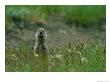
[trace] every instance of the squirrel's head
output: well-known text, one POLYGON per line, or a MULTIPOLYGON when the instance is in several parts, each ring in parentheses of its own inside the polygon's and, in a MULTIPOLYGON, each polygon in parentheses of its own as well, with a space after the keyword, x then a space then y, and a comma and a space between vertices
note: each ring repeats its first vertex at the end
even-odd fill
POLYGON ((47 35, 44 29, 45 28, 39 28, 36 34, 36 37, 39 38, 47 38, 47 35))

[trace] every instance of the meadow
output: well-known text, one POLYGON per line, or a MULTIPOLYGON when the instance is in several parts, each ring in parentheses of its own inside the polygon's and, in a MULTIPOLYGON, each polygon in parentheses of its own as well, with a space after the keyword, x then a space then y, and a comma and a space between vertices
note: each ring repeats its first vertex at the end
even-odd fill
MULTIPOLYGON (((69 46, 69 45, 54 49, 50 49, 50 53, 46 55, 48 56, 47 61, 48 69, 46 69, 46 67, 45 66, 43 71, 58 72, 102 72, 106 71, 105 65, 106 61, 105 54, 105 48, 98 43, 96 42, 92 43, 90 42, 84 43, 86 42, 80 42, 82 43, 71 44, 71 46, 69 46)), ((33 55, 33 49, 28 44, 25 43, 21 45, 17 50, 13 48, 6 50, 6 71, 13 71, 18 72, 16 71, 27 72, 31 72, 42 71, 39 65, 39 63, 38 58, 33 55)), ((42 62, 43 61, 39 62, 42 63, 42 62)))
POLYGON ((41 5, 37 6, 19 5, 21 6, 13 5, 6 5, 5 8, 5 35, 6 39, 5 46, 5 71, 8 72, 12 71, 13 72, 39 72, 43 71, 48 72, 105 72, 106 70, 106 44, 105 46, 106 40, 106 6, 102 5, 93 5, 95 6, 89 5, 81 5, 67 6, 63 5, 63 6, 59 5, 49 6, 43 6, 41 5), (33 49, 35 41, 35 34, 38 28, 41 28, 39 27, 43 27, 46 31, 48 35, 47 43, 49 47, 49 52, 44 59, 40 59, 39 57, 35 57, 33 53, 33 49))

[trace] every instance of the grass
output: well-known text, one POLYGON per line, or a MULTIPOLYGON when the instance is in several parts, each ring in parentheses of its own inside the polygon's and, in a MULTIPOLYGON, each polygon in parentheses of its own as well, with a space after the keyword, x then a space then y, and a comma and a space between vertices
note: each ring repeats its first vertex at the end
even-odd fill
POLYGON ((8 16, 7 18, 13 15, 15 15, 19 17, 23 17, 22 16, 26 19, 27 19, 31 17, 32 19, 32 17, 37 20, 43 20, 47 21, 52 18, 51 17, 51 16, 60 17, 62 17, 63 21, 68 24, 74 24, 74 23, 79 26, 86 27, 90 27, 95 25, 99 25, 105 23, 106 17, 106 6, 104 5, 80 5, 76 6, 78 5, 71 6, 73 5, 69 6, 64 6, 66 5, 60 6, 61 5, 57 6, 59 5, 49 6, 48 5, 42 6, 43 5, 37 6, 23 6, 25 5, 19 6, 7 5, 6 8, 6 16, 8 16))
MULTIPOLYGON (((105 27, 103 26, 106 22, 106 6, 104 5, 73 5, 75 6, 69 5, 70 6, 62 5, 63 6, 57 5, 50 5, 52 6, 44 5, 46 6, 38 5, 40 6, 33 5, 35 6, 23 5, 20 6, 16 5, 6 5, 5 8, 5 12, 6 24, 5 22, 6 28, 6 36, 5 65, 5 71, 10 72, 8 71, 13 71, 18 72, 16 71, 23 72, 34 72, 45 71, 52 72, 50 71, 57 72, 63 72, 67 71, 67 72, 71 71, 76 72, 105 72, 106 70, 106 57, 105 46, 102 42, 97 42, 97 40, 100 41, 98 40, 106 41, 103 39, 93 38, 94 41, 90 41, 84 42, 84 41, 69 43, 69 41, 68 40, 68 45, 63 45, 57 48, 51 48, 49 49, 49 53, 43 58, 35 57, 33 53, 33 45, 34 47, 33 40, 35 39, 27 39, 27 37, 24 38, 25 32, 30 31, 34 34, 34 30, 38 30, 37 29, 38 26, 36 25, 40 23, 39 21, 43 21, 43 24, 48 24, 46 27, 52 36, 58 39, 57 35, 54 34, 55 30, 49 30, 51 29, 50 27, 54 28, 56 27, 54 26, 59 27, 55 29, 57 29, 61 28, 62 29, 66 26, 65 30, 72 29, 67 27, 72 27, 75 28, 74 25, 76 25, 76 29, 79 27, 90 28, 90 30, 86 30, 85 32, 88 32, 93 31, 94 35, 99 33, 95 33, 96 28, 105 27), (24 29, 24 27, 19 30, 18 27, 19 29, 18 23, 20 24, 24 24, 23 19, 27 21, 26 22, 27 26, 23 25, 27 29, 24 29), (15 24, 13 23, 17 21, 12 21, 12 16, 15 16, 15 20, 19 21, 16 25, 16 22, 15 24), (35 24, 35 29, 31 28, 27 30, 28 27, 33 27, 31 26, 35 24), (58 25, 59 26, 56 25, 58 22, 64 26, 58 25), (18 45, 20 46, 13 46, 14 43, 18 45), (28 41, 27 40, 31 42, 25 42, 23 41, 28 41), (14 35, 15 35, 15 37, 11 37, 14 35), (93 29, 92 31, 91 29, 92 27, 93 29), (18 38, 16 38, 17 35, 18 38)), ((77 40, 77 37, 73 37, 71 37, 71 42, 73 38, 75 39, 76 38, 77 40)), ((75 30, 71 33, 76 32, 74 33, 79 33, 81 31, 75 32, 75 30)), ((99 32, 100 33, 106 31, 104 30, 99 32)), ((56 46, 58 44, 52 44, 56 46)), ((28 33, 31 35, 31 32, 28 33)), ((82 37, 80 34, 79 38, 80 37, 82 37)), ((83 34, 87 35, 86 33, 83 34)), ((97 37, 99 37, 98 34, 97 37)), ((68 34, 67 37, 69 36, 68 34)))
POLYGON ((28 44, 30 43, 22 43, 19 48, 15 48, 8 46, 9 48, 6 49, 5 61, 6 65, 5 69, 7 72, 10 71, 14 71, 31 72, 43 71, 56 72, 65 72, 65 71, 69 72, 73 71, 74 72, 105 72, 106 70, 106 60, 105 51, 105 47, 103 46, 99 43, 95 41, 96 42, 92 42, 88 41, 89 42, 69 43, 69 44, 58 48, 52 49, 49 50, 49 54, 45 57, 47 57, 45 60, 47 61, 40 61, 39 58, 38 58, 34 56, 32 47, 28 44), (42 65, 42 64, 45 66, 41 67, 43 66, 39 66, 42 65), (46 65, 45 65, 42 63, 46 63, 46 65), (42 70, 43 69, 45 70, 42 70))

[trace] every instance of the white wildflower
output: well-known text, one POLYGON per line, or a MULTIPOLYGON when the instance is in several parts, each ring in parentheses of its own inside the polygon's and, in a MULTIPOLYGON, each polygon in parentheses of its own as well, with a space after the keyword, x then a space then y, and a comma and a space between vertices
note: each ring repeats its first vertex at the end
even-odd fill
POLYGON ((85 57, 81 57, 81 61, 84 62, 88 62, 87 58, 85 57))

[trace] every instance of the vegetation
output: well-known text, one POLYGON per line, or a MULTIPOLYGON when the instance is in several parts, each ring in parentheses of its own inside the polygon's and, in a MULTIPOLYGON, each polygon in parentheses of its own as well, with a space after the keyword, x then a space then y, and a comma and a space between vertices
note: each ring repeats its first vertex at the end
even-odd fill
MULTIPOLYGON (((49 58, 45 59, 48 61, 46 62, 48 66, 48 70, 46 69, 47 67, 44 67, 45 71, 57 71, 57 72, 64 71, 86 72, 97 72, 106 71, 105 62, 105 48, 100 44, 96 42, 91 42, 87 41, 89 42, 82 42, 73 44, 69 43, 69 45, 60 47, 61 48, 52 49, 48 50, 50 51, 48 55, 45 55, 49 58)), ((27 72, 36 71, 41 71, 43 70, 39 69, 39 65, 41 62, 39 64, 39 62, 38 58, 33 55, 33 51, 32 47, 30 47, 29 43, 23 43, 18 49, 12 48, 8 48, 6 51, 6 71, 23 71, 27 72)))
POLYGON ((106 6, 104 5, 73 5, 75 6, 69 5, 70 6, 62 5, 55 5, 51 6, 47 5, 44 6, 40 5, 33 5, 35 6, 29 5, 6 5, 5 8, 5 19, 6 17, 5 24, 6 41, 5 44, 5 71, 8 72, 12 71, 17 72, 39 72, 43 71, 52 72, 105 72, 106 70, 106 51, 105 53, 106 47, 105 42, 105 38, 106 32, 105 34, 106 12, 106 6), (48 35, 47 44, 49 47, 49 52, 46 56, 45 58, 34 57, 33 48, 34 47, 36 30, 41 27, 44 27, 48 35))
POLYGON ((31 19, 33 16, 33 18, 46 20, 49 19, 47 20, 51 19, 51 16, 53 16, 57 14, 58 18, 60 16, 62 16, 64 22, 66 22, 68 24, 72 24, 74 23, 79 26, 80 25, 84 27, 91 27, 91 25, 95 25, 97 24, 99 25, 105 22, 106 18, 106 6, 104 5, 97 5, 93 6, 87 5, 85 6, 82 5, 78 6, 13 6, 15 7, 11 6, 6 6, 6 16, 10 16, 15 15, 19 17, 25 16, 23 17, 26 19, 31 16, 31 19), (17 12, 18 11, 20 12, 17 12))

